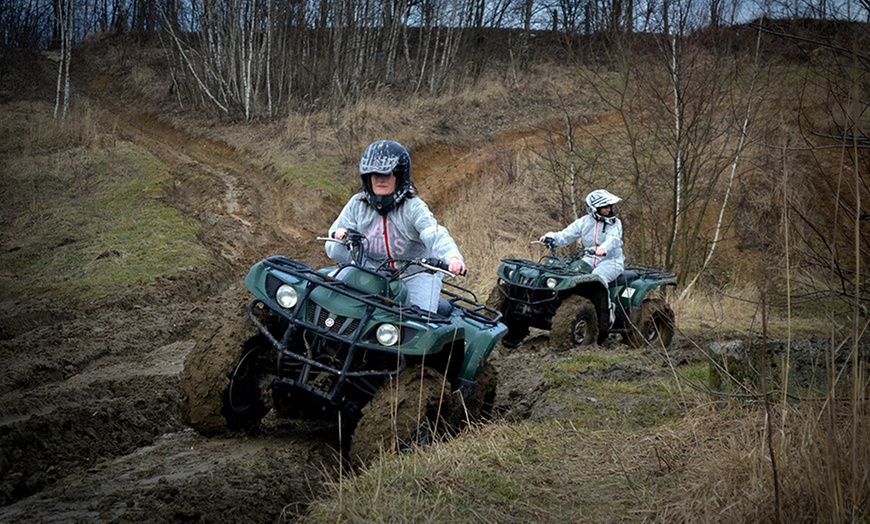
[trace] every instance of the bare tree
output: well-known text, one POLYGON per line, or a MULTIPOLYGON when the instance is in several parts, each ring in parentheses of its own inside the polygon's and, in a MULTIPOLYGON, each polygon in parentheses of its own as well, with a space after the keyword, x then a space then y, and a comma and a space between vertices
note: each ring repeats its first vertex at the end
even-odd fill
POLYGON ((54 119, 57 124, 64 124, 69 113, 70 93, 70 67, 74 16, 72 0, 55 0, 54 5, 57 22, 56 26, 59 32, 60 52, 58 63, 58 71, 54 119))

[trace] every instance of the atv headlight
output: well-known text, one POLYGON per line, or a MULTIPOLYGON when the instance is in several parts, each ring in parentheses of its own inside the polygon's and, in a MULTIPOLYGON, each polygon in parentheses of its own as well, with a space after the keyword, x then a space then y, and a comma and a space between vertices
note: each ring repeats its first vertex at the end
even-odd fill
POLYGON ((298 297, 296 290, 291 285, 284 284, 279 287, 276 292, 276 301, 282 308, 289 309, 293 308, 296 305, 298 297))
POLYGON ((546 286, 550 289, 554 289, 558 283, 557 279, 552 277, 548 277, 545 282, 546 286))
POLYGON ((376 336, 379 343, 384 346, 391 346, 396 344, 399 339, 399 331, 398 327, 392 324, 385 324, 380 325, 377 329, 376 336))
POLYGON ((515 270, 511 268, 506 270, 505 275, 508 281, 513 281, 513 278, 515 270))

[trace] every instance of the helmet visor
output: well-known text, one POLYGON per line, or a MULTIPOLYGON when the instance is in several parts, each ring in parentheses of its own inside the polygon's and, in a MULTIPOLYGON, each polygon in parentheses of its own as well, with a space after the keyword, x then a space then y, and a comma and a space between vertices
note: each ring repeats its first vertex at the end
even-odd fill
POLYGON ((400 161, 400 157, 391 153, 386 147, 380 148, 369 148, 360 160, 360 174, 379 174, 386 175, 391 174, 400 161))

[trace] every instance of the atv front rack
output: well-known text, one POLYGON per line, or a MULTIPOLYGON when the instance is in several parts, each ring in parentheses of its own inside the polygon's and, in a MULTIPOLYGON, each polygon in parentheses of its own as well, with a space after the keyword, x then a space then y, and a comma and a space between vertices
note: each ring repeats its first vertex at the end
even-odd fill
MULTIPOLYGON (((297 362, 302 368, 294 376, 279 376, 276 381, 304 390, 310 394, 332 403, 339 395, 348 379, 373 394, 379 387, 368 379, 382 380, 388 376, 394 376, 407 366, 399 346, 388 347, 364 339, 364 329, 376 310, 385 311, 402 320, 443 324, 452 322, 451 315, 425 311, 415 306, 400 303, 382 294, 374 293, 347 282, 319 272, 307 265, 282 256, 274 256, 263 261, 263 265, 279 273, 307 282, 297 301, 298 306, 290 310, 282 309, 273 301, 274 291, 284 282, 274 274, 267 274, 266 283, 269 299, 254 299, 248 306, 248 316, 258 329, 279 352, 279 367, 284 360, 297 362), (308 300, 311 292, 322 287, 368 306, 360 319, 324 315, 319 306, 308 300), (294 343, 301 342, 297 334, 313 334, 334 344, 341 351, 328 364, 295 350, 294 343), (328 384, 317 387, 308 384, 305 377, 318 372, 334 377, 328 384), (274 313, 286 322, 279 322, 275 335, 260 317, 268 312, 274 313), (362 359, 357 356, 370 353, 381 357, 366 357, 367 369, 358 368, 362 359)), ((501 317, 500 312, 477 303, 455 292, 444 291, 451 306, 462 310, 462 314, 488 325, 496 325, 501 317)), ((333 274, 337 274, 346 267, 354 267, 382 280, 388 290, 391 280, 388 276, 368 268, 346 263, 339 266, 333 274)), ((473 293, 458 286, 450 285, 469 294, 476 300, 473 293)))
POLYGON ((579 273, 577 269, 565 267, 578 259, 574 258, 566 258, 560 259, 557 257, 544 257, 538 262, 522 259, 502 259, 502 263, 513 265, 519 268, 530 268, 558 276, 568 276, 579 273))

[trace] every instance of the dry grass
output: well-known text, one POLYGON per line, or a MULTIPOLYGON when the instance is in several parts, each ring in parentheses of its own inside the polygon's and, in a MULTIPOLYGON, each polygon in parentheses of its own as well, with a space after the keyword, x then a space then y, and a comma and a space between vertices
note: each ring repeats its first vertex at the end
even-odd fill
POLYGON ((819 406, 805 403, 798 406, 778 405, 769 413, 759 406, 693 413, 678 427, 661 435, 661 440, 680 461, 674 471, 679 481, 659 515, 663 521, 736 522, 864 522, 870 515, 870 434, 867 427, 867 404, 861 400, 852 406, 819 406), (770 435, 773 453, 767 443, 770 435))
MULTIPOLYGON (((692 333, 706 333, 721 336, 732 336, 737 334, 762 333, 762 304, 761 291, 755 282, 735 282, 719 290, 707 288, 691 290, 685 297, 674 297, 670 302, 677 316, 680 329, 692 333)), ((779 307, 774 308, 768 307, 766 322, 767 335, 777 338, 787 338, 801 336, 819 336, 830 332, 832 328, 830 319, 823 315, 808 314, 794 310, 790 313, 787 308, 779 307)))
POLYGON ((776 406, 769 415, 758 404, 717 409, 706 403, 688 411, 682 420, 647 431, 584 431, 560 421, 517 424, 494 424, 473 428, 459 438, 430 449, 403 456, 385 456, 366 471, 332 485, 332 494, 314 502, 299 522, 669 522, 863 522, 870 516, 870 435, 865 402, 851 409, 826 409, 816 405, 776 406), (768 432, 772 431, 773 455, 768 445, 768 432))
POLYGON ((473 428, 462 437, 441 445, 433 450, 399 457, 386 457, 368 470, 333 487, 333 495, 316 501, 308 510, 301 522, 482 522, 505 523, 546 522, 619 522, 631 518, 631 508, 645 499, 644 489, 635 487, 614 453, 625 444, 619 434, 608 431, 587 433, 556 422, 513 425, 497 424, 473 428))

